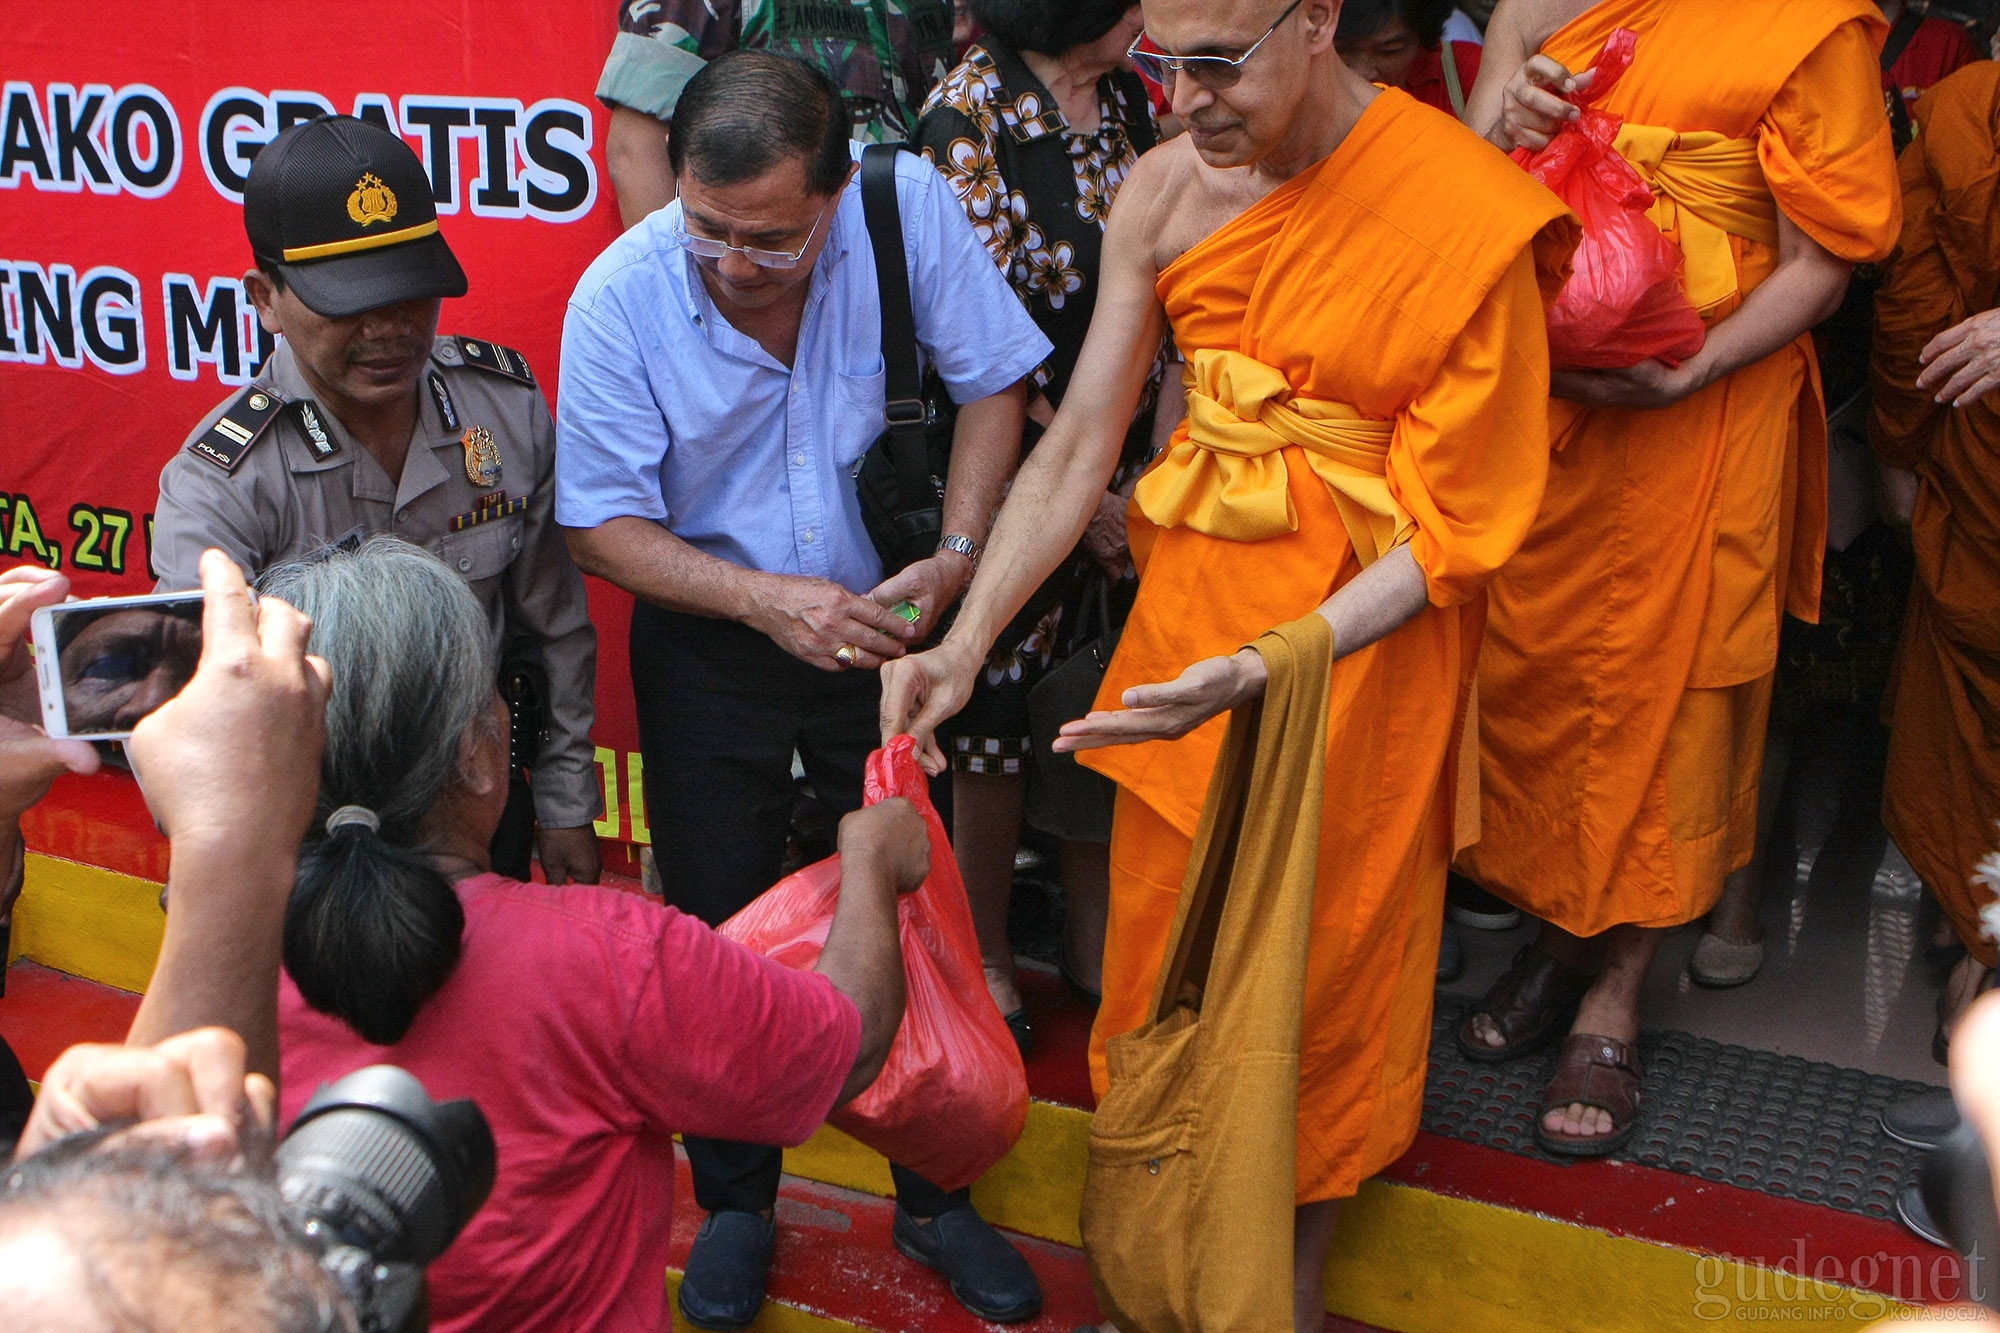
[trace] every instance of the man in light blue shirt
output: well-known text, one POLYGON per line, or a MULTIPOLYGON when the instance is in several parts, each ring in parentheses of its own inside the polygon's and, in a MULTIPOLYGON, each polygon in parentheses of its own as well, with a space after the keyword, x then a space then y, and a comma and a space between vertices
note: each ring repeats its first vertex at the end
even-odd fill
MULTIPOLYGON (((852 471, 887 424, 877 276, 839 93, 816 69, 785 56, 739 50, 710 62, 681 93, 670 150, 679 198, 624 234, 583 275, 565 318, 556 469, 556 514, 578 565, 634 593, 631 657, 654 849, 668 902, 717 925, 778 879, 794 797, 790 763, 796 750, 818 797, 836 816, 861 804, 863 763, 878 741, 879 666, 928 634, 965 587, 1020 450, 1028 378, 1052 350, 992 262, 942 178, 914 155, 898 160, 896 183, 918 346, 958 406, 939 551, 887 579, 861 517, 852 471), (914 625, 888 609, 907 599, 919 610, 914 625)), ((681 1313, 702 1328, 747 1327, 762 1300, 781 1163, 777 1148, 688 1137, 697 1201, 707 1212, 680 1290, 681 1313)), ((1041 1291, 1025 1261, 977 1216, 965 1191, 946 1192, 898 1166, 897 1246, 947 1276, 958 1299, 987 1320, 1025 1320, 1040 1311, 1041 1291)))

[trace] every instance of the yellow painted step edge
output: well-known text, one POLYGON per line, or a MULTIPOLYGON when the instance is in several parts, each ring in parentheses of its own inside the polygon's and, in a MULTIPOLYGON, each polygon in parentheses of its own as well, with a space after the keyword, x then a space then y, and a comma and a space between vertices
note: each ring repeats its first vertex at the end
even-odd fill
POLYGON ((165 915, 159 907, 160 884, 73 861, 32 853, 28 854, 23 892, 16 906, 8 962, 22 956, 59 971, 126 991, 143 992, 150 979, 164 933, 165 915))
MULTIPOLYGON (((1857 1329, 1873 1320, 1916 1309, 1863 1290, 1795 1278, 1767 1267, 1606 1233, 1584 1226, 1407 1186, 1370 1181, 1344 1210, 1325 1284, 1329 1311, 1373 1325, 1416 1333, 1434 1329, 1449 1333, 1653 1333, 1657 1330, 1760 1328, 1804 1320, 1857 1329)), ((1021 1142, 973 1188, 973 1200, 989 1222, 1071 1247, 1082 1244, 1078 1226, 1090 1116, 1075 1108, 1034 1101, 1021 1142)), ((884 1197, 894 1192, 885 1159, 839 1131, 824 1127, 805 1145, 786 1153, 786 1170, 795 1175, 884 1197)))

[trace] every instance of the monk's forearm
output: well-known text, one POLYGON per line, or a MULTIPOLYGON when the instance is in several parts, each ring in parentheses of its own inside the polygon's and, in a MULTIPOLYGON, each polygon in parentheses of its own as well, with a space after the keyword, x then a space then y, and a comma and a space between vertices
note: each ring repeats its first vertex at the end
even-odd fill
POLYGON ((1392 550, 1334 593, 1317 611, 1332 627, 1335 660, 1369 646, 1417 616, 1429 603, 1427 580, 1407 543, 1392 550))
POLYGON ((1710 330, 1702 350, 1680 368, 1692 379, 1692 392, 1704 388, 1772 355, 1832 315, 1842 304, 1853 265, 1824 248, 1780 209, 1777 218, 1779 263, 1771 275, 1744 299, 1740 307, 1710 330))
POLYGON ((993 528, 979 569, 947 640, 966 644, 982 659, 998 635, 1034 591, 1075 548, 1106 489, 1116 462, 1116 451, 1100 448, 1077 427, 1079 413, 1059 413, 1055 424, 1022 465, 993 528))

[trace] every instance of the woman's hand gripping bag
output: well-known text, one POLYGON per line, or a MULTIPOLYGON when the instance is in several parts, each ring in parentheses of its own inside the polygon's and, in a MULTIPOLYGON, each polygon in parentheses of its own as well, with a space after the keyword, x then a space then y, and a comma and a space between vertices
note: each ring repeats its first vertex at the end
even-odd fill
MULTIPOLYGON (((1020 1053, 985 985, 981 956, 966 895, 945 830, 929 799, 927 781, 915 760, 915 741, 903 735, 869 757, 866 773, 866 803, 902 796, 918 807, 930 831, 931 870, 922 888, 899 899, 899 924, 906 979, 906 1011, 880 1075, 871 1087, 829 1117, 829 1123, 946 1190, 969 1186, 1013 1147, 1026 1123, 1028 1092, 1020 1053)), ((722 925, 719 932, 788 967, 805 971, 817 965, 838 900, 840 859, 836 856, 788 876, 722 925)))
POLYGON ((1612 33, 1597 60, 1592 85, 1569 96, 1582 112, 1539 151, 1517 149, 1512 159, 1560 198, 1581 220, 1582 239, 1574 255, 1572 275, 1547 316, 1551 369, 1617 369, 1655 358, 1676 366, 1700 350, 1706 331, 1680 280, 1685 257, 1646 215, 1655 198, 1645 180, 1613 146, 1624 118, 1591 106, 1610 91, 1632 63, 1638 35, 1627 28, 1612 33))

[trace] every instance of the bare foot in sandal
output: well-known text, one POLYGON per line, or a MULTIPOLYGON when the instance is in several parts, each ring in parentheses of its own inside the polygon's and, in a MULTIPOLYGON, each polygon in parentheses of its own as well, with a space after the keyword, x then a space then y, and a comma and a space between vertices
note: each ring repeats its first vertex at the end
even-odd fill
POLYGON ((1467 1058, 1484 1063, 1497 1063, 1531 1053, 1558 1038, 1591 982, 1588 973, 1561 957, 1566 939, 1559 932, 1545 931, 1542 939, 1521 948, 1507 971, 1491 988, 1457 1033, 1457 1046, 1467 1058))
POLYGON ((1546 1149, 1571 1155, 1598 1155, 1613 1150, 1629 1136, 1637 1108, 1637 1057, 1634 1048, 1639 1030, 1638 1002, 1645 976, 1663 936, 1662 931, 1622 925, 1604 933, 1605 965, 1581 1001, 1561 1063, 1546 1092, 1538 1137, 1546 1149), (1577 1063, 1585 1058, 1575 1050, 1579 1042, 1596 1049, 1587 1071, 1577 1063))

